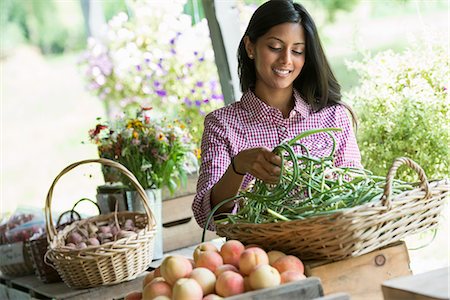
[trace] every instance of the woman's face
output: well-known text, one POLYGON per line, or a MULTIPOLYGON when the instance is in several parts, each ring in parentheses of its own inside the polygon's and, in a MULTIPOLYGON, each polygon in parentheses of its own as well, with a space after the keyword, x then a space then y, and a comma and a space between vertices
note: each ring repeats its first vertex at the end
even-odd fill
POLYGON ((259 38, 254 45, 247 37, 246 42, 246 47, 249 57, 253 57, 256 70, 256 87, 266 89, 279 89, 292 88, 293 81, 297 78, 301 71, 305 61, 305 38, 303 26, 297 23, 283 23, 273 27, 264 35, 259 38))

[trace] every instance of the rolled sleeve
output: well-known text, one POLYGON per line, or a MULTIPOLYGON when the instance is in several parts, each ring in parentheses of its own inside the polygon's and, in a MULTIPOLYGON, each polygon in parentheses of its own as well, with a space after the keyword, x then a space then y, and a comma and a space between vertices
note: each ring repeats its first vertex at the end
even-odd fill
MULTIPOLYGON (((197 186, 197 191, 192 206, 193 213, 196 220, 200 227, 204 228, 208 217, 212 209, 210 201, 211 191, 212 187, 218 182, 225 172, 230 162, 229 146, 226 138, 226 129, 216 117, 213 113, 206 116, 204 124, 204 130, 201 147, 202 153, 202 159, 197 186)), ((215 230, 215 226, 211 222, 207 229, 212 231, 215 230)))

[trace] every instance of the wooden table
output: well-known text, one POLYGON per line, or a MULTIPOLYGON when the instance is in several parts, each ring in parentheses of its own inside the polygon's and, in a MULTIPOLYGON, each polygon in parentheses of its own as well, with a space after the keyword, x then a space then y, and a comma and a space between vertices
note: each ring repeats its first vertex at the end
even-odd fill
MULTIPOLYGON (((114 285, 85 289, 75 289, 69 288, 64 282, 52 283, 43 283, 35 275, 30 275, 22 277, 9 277, 0 274, 0 300, 7 299, 74 299, 78 300, 91 299, 123 299, 125 295, 132 291, 141 290, 143 279, 148 272, 146 271, 133 280, 114 285)), ((164 253, 164 257, 170 255, 181 255, 192 259, 193 251, 197 245, 187 247, 175 250, 164 253)), ((159 266, 164 258, 152 261, 149 271, 159 266)), ((226 239, 219 238, 212 241, 219 249, 226 239)))
POLYGON ((450 283, 449 272, 449 267, 443 268, 420 274, 396 278, 386 281, 382 285, 382 289, 385 300, 407 300, 411 299, 420 300, 450 299, 450 291, 449 287, 450 283))

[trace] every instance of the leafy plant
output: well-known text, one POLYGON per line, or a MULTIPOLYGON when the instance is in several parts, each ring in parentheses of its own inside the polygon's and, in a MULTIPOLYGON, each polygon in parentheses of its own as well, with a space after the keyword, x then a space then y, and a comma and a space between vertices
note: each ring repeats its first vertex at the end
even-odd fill
MULTIPOLYGON (((449 140, 450 126, 450 121, 448 90, 448 80, 450 73, 448 54, 448 44, 435 37, 427 40, 416 41, 407 49, 401 53, 395 53, 389 50, 377 54, 373 56, 367 55, 361 62, 351 62, 347 65, 352 69, 356 70, 360 77, 360 85, 345 95, 355 109, 360 119, 357 138, 361 149, 363 166, 377 174, 385 175, 393 160, 401 156, 407 156, 419 163, 430 178, 448 177, 450 162, 449 140)), ((409 179, 417 180, 416 175, 409 179)))
MULTIPOLYGON (((180 183, 186 182, 186 175, 197 170, 197 158, 194 154, 199 154, 192 141, 192 137, 184 124, 178 120, 174 120, 166 118, 158 119, 150 115, 150 108, 143 109, 133 118, 128 117, 118 118, 110 122, 101 122, 93 129, 89 131, 90 141, 98 145, 99 156, 117 161, 129 169, 137 178, 143 188, 161 188, 166 185, 172 193, 180 183)), ((129 181, 122 177, 122 183, 129 185, 129 181)), ((109 181, 109 177, 104 179, 109 181)))

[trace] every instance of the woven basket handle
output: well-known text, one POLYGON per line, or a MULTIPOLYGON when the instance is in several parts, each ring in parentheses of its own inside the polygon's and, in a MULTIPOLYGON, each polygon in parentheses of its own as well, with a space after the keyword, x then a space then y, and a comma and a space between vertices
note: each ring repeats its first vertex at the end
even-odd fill
POLYGON ((112 160, 101 158, 99 159, 91 159, 79 161, 72 164, 63 169, 56 177, 53 182, 48 192, 46 200, 45 209, 45 215, 47 235, 48 240, 52 241, 57 234, 55 227, 52 221, 51 205, 54 187, 58 181, 62 176, 78 166, 85 164, 92 163, 99 163, 108 166, 117 168, 122 173, 129 179, 134 187, 135 187, 143 202, 143 204, 148 221, 147 226, 149 230, 155 226, 155 218, 152 211, 148 205, 149 200, 143 188, 133 173, 132 173, 125 167, 121 164, 112 160))
POLYGON ((402 157, 395 159, 388 173, 386 180, 386 184, 384 188, 384 194, 383 192, 382 202, 383 206, 386 206, 389 210, 392 205, 391 195, 392 197, 392 183, 399 167, 405 164, 409 167, 416 171, 419 177, 420 183, 420 187, 425 190, 425 194, 424 199, 425 199, 431 196, 429 185, 426 175, 424 171, 417 163, 410 159, 406 157, 402 157))

